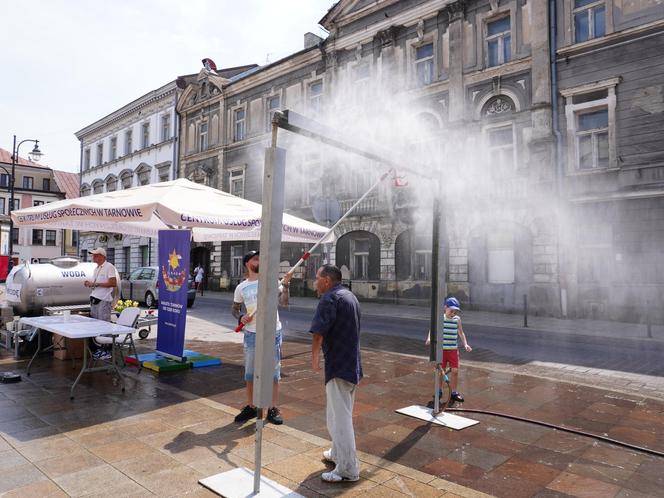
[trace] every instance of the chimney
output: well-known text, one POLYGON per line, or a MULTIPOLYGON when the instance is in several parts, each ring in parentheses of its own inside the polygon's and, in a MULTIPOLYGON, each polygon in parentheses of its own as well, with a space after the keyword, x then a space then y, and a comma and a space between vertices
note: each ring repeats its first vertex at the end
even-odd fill
POLYGON ((324 40, 320 37, 310 32, 308 32, 304 34, 304 48, 307 49, 317 45, 324 40))

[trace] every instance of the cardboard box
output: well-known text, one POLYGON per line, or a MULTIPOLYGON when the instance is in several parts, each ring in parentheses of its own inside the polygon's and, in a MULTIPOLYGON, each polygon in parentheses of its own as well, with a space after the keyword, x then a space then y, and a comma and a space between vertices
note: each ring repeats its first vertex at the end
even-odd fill
POLYGON ((66 338, 54 333, 52 335, 53 344, 59 343, 67 349, 54 349, 53 357, 60 360, 79 359, 83 358, 84 339, 74 339, 66 338))

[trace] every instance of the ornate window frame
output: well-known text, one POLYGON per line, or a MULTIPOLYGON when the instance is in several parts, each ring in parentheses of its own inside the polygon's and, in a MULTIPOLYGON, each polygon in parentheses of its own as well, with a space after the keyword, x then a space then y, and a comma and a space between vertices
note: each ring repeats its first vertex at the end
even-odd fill
POLYGON ((616 87, 621 81, 621 77, 616 77, 605 80, 566 89, 560 90, 560 94, 565 98, 565 110, 567 133, 567 174, 590 174, 618 169, 616 145, 616 87), (609 159, 607 168, 600 168, 580 170, 578 160, 577 129, 577 116, 581 113, 604 108, 608 109, 608 127, 609 159), (607 90, 607 97, 576 104, 572 103, 575 96, 594 93, 607 90))

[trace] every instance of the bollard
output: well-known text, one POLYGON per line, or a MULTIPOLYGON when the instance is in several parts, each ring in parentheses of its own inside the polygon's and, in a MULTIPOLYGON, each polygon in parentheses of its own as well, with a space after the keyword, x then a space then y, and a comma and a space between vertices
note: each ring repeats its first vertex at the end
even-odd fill
POLYGON ((523 313, 524 323, 523 327, 528 329, 528 311, 527 294, 523 294, 523 313))

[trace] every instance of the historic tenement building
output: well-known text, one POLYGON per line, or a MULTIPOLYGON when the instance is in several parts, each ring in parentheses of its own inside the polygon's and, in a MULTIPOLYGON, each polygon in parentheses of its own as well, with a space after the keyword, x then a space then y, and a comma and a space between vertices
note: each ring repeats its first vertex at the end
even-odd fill
MULTIPOLYGON (((204 70, 187 87, 178 103, 183 129, 179 175, 260 202, 264 148, 269 142, 269 124, 274 111, 288 108, 342 130, 381 140, 412 160, 424 176, 441 176, 447 290, 475 309, 520 310, 525 296, 533 313, 635 320, 660 308, 664 287, 664 264, 657 248, 664 221, 660 193, 664 163, 662 57, 664 7, 653 0, 625 3, 614 0, 559 0, 551 17, 549 1, 343 0, 335 3, 319 23, 330 32, 325 41, 307 33, 304 49, 268 66, 248 68, 230 77, 204 70)), ((329 250, 332 261, 343 267, 355 293, 367 299, 428 300, 431 275, 431 187, 436 184, 408 172, 381 184, 336 231, 337 240, 329 250)), ((381 166, 353 156, 311 146, 280 133, 280 145, 288 150, 286 199, 291 212, 329 225, 347 210, 381 174, 381 166)), ((213 286, 232 287, 241 277, 241 255, 258 243, 231 243, 207 247, 213 286)), ((303 247, 284 245, 282 259, 293 263, 303 247)), ((308 289, 317 258, 297 276, 308 289)))
POLYGON ((655 0, 622 1, 606 0, 593 2, 558 0, 556 23, 558 113, 560 117, 561 149, 559 158, 566 206, 564 225, 567 237, 561 251, 561 266, 569 291, 570 311, 579 316, 638 321, 664 321, 664 176, 664 4, 655 0))
MULTIPOLYGON (((14 191, 14 209, 28 208, 63 199, 69 193, 59 180, 68 173, 57 171, 28 159, 20 157, 16 161, 14 191)), ((71 243, 72 232, 68 230, 55 229, 51 230, 14 227, 11 235, 13 239, 13 256, 15 264, 26 262, 43 262, 67 254, 66 249, 71 243)), ((10 192, 11 152, 0 148, 0 254, 9 255, 9 232, 10 192)))
MULTIPOLYGON (((80 190, 81 196, 91 195, 171 180, 177 177, 175 166, 177 159, 177 127, 175 108, 177 87, 173 81, 146 94, 77 132, 76 137, 81 141, 80 190)), ((106 248, 108 260, 114 264, 123 276, 139 266, 157 264, 158 244, 157 239, 119 234, 81 232, 78 251, 83 262, 89 259, 88 251, 100 245, 106 248)))

